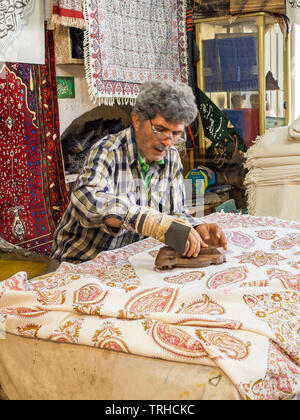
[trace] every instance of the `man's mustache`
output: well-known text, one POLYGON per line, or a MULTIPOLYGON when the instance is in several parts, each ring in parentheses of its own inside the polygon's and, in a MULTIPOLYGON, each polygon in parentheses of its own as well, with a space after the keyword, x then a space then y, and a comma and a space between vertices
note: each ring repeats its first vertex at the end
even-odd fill
POLYGON ((159 145, 157 146, 154 147, 162 152, 165 151, 167 151, 169 150, 169 147, 162 145, 159 145))

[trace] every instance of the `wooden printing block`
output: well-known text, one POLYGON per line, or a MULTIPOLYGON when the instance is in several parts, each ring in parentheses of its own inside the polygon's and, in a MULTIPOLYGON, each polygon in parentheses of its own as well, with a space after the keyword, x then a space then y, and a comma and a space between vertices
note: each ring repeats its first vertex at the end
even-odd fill
POLYGON ((190 258, 182 256, 179 252, 169 247, 162 247, 159 251, 155 261, 155 266, 159 269, 170 269, 174 267, 196 268, 209 266, 210 264, 217 265, 226 262, 225 252, 223 248, 207 247, 209 248, 201 248, 199 255, 196 257, 190 257, 190 258))

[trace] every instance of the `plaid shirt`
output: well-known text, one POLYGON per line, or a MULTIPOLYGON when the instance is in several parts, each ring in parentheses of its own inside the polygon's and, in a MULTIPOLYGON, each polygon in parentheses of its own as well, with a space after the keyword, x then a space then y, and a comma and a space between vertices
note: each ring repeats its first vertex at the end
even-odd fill
POLYGON ((164 164, 151 166, 148 176, 152 174, 148 189, 143 180, 133 126, 116 134, 108 136, 98 141, 92 148, 72 192, 69 205, 55 233, 52 257, 61 261, 68 261, 73 262, 90 260, 96 257, 101 251, 119 248, 142 239, 135 231, 136 219, 142 207, 150 207, 163 213, 176 216, 186 220, 194 226, 204 223, 199 219, 195 219, 189 215, 184 206, 185 194, 183 180, 181 159, 176 148, 172 146, 164 159, 164 164), (105 219, 112 216, 124 222, 122 227, 118 229, 108 227, 105 223, 105 219))

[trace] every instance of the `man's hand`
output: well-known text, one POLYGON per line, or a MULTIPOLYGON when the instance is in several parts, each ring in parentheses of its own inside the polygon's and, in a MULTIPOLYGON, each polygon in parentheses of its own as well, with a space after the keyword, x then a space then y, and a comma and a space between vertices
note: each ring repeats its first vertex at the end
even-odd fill
POLYGON ((201 247, 207 247, 208 245, 204 242, 199 234, 196 230, 197 229, 192 228, 189 235, 188 239, 186 243, 185 251, 183 255, 183 256, 190 257, 197 257, 200 251, 201 247))
POLYGON ((187 257, 197 257, 200 251, 201 247, 206 248, 209 246, 218 247, 223 247, 226 251, 227 247, 227 241, 225 236, 221 228, 216 224, 201 224, 195 228, 191 229, 186 246, 185 251, 183 255, 187 257))
POLYGON ((195 228, 198 233, 201 237, 204 242, 209 246, 217 247, 223 247, 226 251, 227 247, 227 241, 225 236, 221 228, 221 227, 216 224, 204 224, 200 225, 195 228))

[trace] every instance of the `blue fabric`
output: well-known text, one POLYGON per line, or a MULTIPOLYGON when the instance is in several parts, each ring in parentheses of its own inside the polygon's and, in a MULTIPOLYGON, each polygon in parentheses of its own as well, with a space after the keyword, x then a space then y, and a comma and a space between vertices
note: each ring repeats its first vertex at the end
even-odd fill
POLYGON ((231 91, 247 91, 258 90, 258 68, 257 43, 256 36, 248 36, 221 38, 212 39, 203 41, 204 69, 204 84, 206 92, 231 91))
POLYGON ((242 110, 223 110, 223 112, 228 120, 233 124, 236 130, 240 136, 244 139, 245 139, 245 122, 244 111, 242 110))
POLYGON ((222 80, 222 91, 247 91, 258 90, 258 61, 256 43, 256 36, 244 36, 242 37, 227 38, 221 39, 217 39, 217 48, 220 59, 221 74, 222 80))
POLYGON ((205 91, 208 92, 220 91, 221 84, 218 60, 217 39, 213 39, 211 40, 207 40, 203 41, 204 65, 204 77, 205 91))

